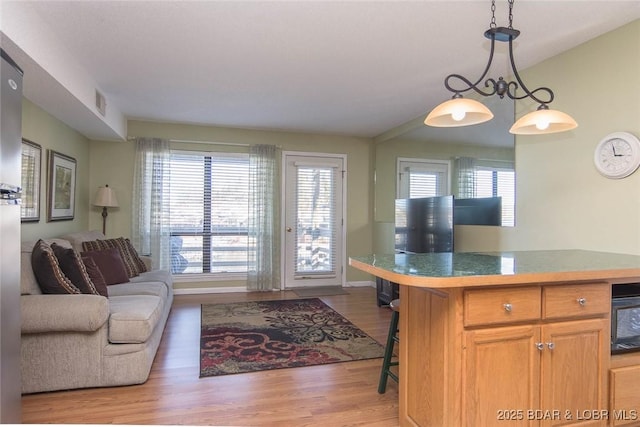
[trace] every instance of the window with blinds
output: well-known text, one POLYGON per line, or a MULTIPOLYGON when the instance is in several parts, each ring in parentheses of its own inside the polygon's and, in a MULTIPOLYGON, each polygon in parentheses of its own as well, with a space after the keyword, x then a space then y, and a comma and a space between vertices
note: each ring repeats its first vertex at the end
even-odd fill
POLYGON ((176 274, 199 273, 247 273, 248 236, 248 195, 249 159, 247 154, 203 153, 172 151, 170 163, 171 200, 170 214, 172 273, 176 274))
POLYGON ((445 161, 418 159, 406 159, 400 158, 398 161, 398 182, 397 187, 398 198, 418 198, 440 196, 449 194, 449 162, 445 161))
MULTIPOLYGON (((501 161, 479 160, 474 160, 474 164, 468 168, 467 185, 471 187, 466 197, 482 198, 489 197, 502 197, 502 226, 515 226, 515 173, 512 162, 501 161)), ((403 158, 398 158, 398 177, 397 190, 398 198, 416 198, 440 196, 450 194, 449 177, 449 162, 436 160, 403 158)), ((458 192, 462 184, 458 181, 458 192)), ((462 178, 458 175, 458 180, 462 178)))

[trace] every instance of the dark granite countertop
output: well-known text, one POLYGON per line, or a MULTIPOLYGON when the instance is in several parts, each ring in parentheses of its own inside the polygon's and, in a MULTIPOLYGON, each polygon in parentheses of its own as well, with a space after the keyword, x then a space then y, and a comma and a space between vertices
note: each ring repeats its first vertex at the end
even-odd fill
POLYGON ((581 250, 543 250, 533 251, 453 253, 403 254, 375 254, 350 258, 350 266, 400 284, 415 286, 439 288, 470 286, 480 286, 543 282, 623 279, 640 280, 640 256, 581 250))

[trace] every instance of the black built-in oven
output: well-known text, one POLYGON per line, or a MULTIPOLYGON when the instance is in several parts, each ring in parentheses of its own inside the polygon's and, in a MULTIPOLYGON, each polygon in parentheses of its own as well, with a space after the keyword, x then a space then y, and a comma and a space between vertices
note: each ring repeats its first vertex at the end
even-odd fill
POLYGON ((612 288, 611 333, 611 350, 612 354, 636 351, 640 351, 640 283, 633 284, 613 285, 612 288))

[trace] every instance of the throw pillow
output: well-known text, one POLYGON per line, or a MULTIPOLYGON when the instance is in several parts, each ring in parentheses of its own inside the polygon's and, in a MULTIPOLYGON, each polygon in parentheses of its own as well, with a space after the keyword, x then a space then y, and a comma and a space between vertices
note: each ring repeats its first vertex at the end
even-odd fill
POLYGON ((114 239, 108 239, 82 242, 83 250, 90 251, 102 250, 112 248, 117 248, 120 254, 129 278, 137 276, 141 273, 147 271, 146 266, 129 240, 122 237, 114 239))
POLYGON ((131 242, 129 238, 124 238, 124 242, 128 249, 131 259, 136 266, 138 273, 143 273, 148 271, 146 264, 144 262, 131 242))
POLYGON ((62 271, 83 294, 92 294, 97 295, 99 294, 94 285, 79 254, 73 248, 65 248, 54 243, 51 246, 51 247, 58 261, 58 263, 62 271))
POLYGON ((82 261, 86 268, 88 274, 95 287, 99 294, 103 296, 108 297, 108 293, 107 286, 105 279, 102 273, 97 265, 93 259, 89 257, 81 257, 82 261))
POLYGON ((126 270, 125 265, 117 248, 111 248, 103 250, 82 252, 80 256, 84 257, 93 259, 93 260, 104 277, 106 285, 110 285, 129 282, 129 277, 126 270))
POLYGON ((44 294, 80 294, 81 292, 62 271, 53 250, 47 243, 42 240, 38 240, 33 248, 31 260, 32 267, 39 286, 44 294))

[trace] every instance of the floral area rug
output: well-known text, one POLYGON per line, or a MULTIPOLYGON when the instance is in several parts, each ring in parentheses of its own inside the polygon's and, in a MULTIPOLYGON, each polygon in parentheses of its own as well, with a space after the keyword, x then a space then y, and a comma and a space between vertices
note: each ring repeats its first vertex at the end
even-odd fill
POLYGON ((202 305, 201 324, 200 377, 214 376, 276 369, 317 365, 382 357, 384 348, 380 344, 317 298, 304 299, 261 301, 202 305))

